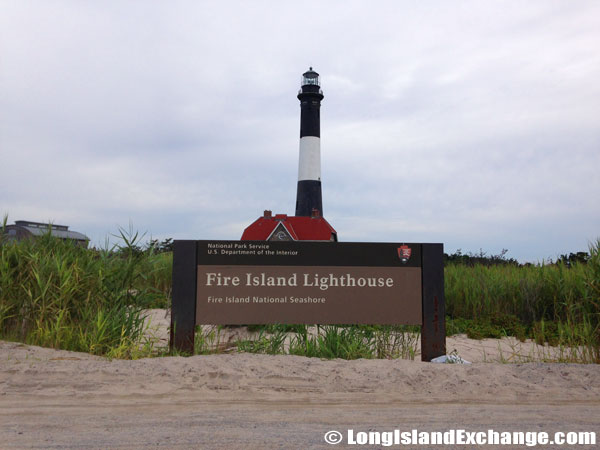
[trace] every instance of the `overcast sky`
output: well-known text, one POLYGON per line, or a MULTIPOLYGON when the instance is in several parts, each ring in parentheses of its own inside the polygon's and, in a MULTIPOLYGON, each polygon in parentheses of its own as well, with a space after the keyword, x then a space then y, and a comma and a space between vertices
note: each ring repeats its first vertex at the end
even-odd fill
POLYGON ((331 1, 325 2, 245 1, 1 1, 0 11, 0 213, 14 220, 52 221, 88 235, 96 246, 128 224, 154 238, 203 239, 239 239, 244 229, 266 210, 294 215, 297 177, 300 110, 296 96, 301 74, 311 66, 320 74, 325 97, 321 109, 321 143, 324 216, 337 229, 340 241, 443 242, 447 251, 509 251, 506 256, 533 262, 584 249, 600 235, 600 1, 331 1))

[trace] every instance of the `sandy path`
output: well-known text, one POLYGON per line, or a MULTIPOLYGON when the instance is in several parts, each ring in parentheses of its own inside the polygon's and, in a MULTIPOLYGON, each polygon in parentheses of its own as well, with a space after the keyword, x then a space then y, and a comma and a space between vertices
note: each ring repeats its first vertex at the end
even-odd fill
POLYGON ((0 448, 223 448, 333 448, 323 443, 324 432, 334 429, 345 434, 348 427, 360 431, 416 428, 426 431, 445 431, 451 428, 508 431, 600 431, 600 366, 532 363, 524 364, 477 363, 472 365, 447 365, 398 360, 325 361, 312 358, 241 354, 146 359, 135 361, 107 360, 90 355, 45 349, 0 341, 0 448))

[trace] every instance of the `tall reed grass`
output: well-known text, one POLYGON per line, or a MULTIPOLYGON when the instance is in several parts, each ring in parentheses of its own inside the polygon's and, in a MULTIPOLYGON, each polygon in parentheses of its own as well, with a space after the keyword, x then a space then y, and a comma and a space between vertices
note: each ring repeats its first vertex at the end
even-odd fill
POLYGON ((114 357, 134 357, 143 353, 144 320, 142 309, 161 301, 166 306, 168 302, 164 299, 170 290, 171 260, 168 256, 136 251, 136 244, 140 237, 137 233, 128 234, 120 230, 120 245, 107 249, 88 249, 76 246, 72 241, 63 241, 47 234, 38 238, 19 241, 0 242, 0 338, 18 340, 26 343, 114 357))
POLYGON ((539 343, 545 342, 579 350, 579 358, 589 362, 600 362, 600 239, 590 247, 590 259, 586 262, 567 264, 563 263, 519 266, 512 264, 487 266, 480 264, 469 266, 458 264, 446 264, 445 271, 446 308, 448 317, 459 322, 466 320, 469 327, 477 327, 483 324, 505 328, 509 334, 523 334, 517 337, 531 336, 539 343))

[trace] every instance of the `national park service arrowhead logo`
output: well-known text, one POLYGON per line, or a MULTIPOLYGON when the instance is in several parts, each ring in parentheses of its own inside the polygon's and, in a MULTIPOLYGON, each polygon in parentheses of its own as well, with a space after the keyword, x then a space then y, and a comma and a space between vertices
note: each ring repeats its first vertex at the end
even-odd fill
POLYGON ((409 247, 405 244, 404 244, 397 248, 399 258, 403 264, 407 263, 410 258, 412 251, 410 247, 409 247))

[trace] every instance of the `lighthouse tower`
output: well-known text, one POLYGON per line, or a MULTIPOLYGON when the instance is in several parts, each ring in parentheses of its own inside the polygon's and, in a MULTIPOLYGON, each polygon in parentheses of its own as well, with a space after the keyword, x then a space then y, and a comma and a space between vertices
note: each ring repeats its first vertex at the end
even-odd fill
POLYGON ((317 210, 319 215, 323 216, 321 181, 320 150, 320 111, 321 101, 324 97, 322 90, 320 89, 319 74, 310 67, 309 71, 305 72, 302 77, 302 85, 297 97, 300 101, 301 112, 300 133, 299 163, 296 207, 295 216, 310 216, 314 214, 313 210, 317 210))
POLYGON ((320 102, 324 98, 319 81, 319 74, 311 68, 302 75, 302 85, 297 97, 300 101, 301 111, 299 162, 296 209, 295 216, 289 216, 285 214, 272 214, 272 210, 265 210, 264 215, 260 217, 244 230, 241 240, 268 241, 330 241, 337 242, 337 232, 327 221, 323 216, 322 205, 320 155, 320 102))

